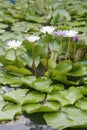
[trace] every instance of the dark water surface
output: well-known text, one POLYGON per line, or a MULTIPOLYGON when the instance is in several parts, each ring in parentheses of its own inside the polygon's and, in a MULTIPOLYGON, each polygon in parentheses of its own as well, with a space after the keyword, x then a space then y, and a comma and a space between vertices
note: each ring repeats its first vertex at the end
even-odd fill
POLYGON ((42 115, 38 114, 34 114, 32 115, 28 115, 28 117, 24 118, 26 117, 22 116, 21 117, 18 121, 12 122, 10 122, 6 124, 1 124, 0 126, 0 130, 53 130, 51 127, 47 126, 43 118, 42 119, 42 115))
MULTIPOLYGON (((26 116, 26 119, 24 116, 20 116, 22 117, 17 121, 13 122, 10 122, 6 124, 1 124, 0 126, 0 130, 55 130, 51 128, 52 127, 47 126, 43 118, 42 119, 42 115, 38 114, 32 114, 34 115, 30 115, 26 116)), ((63 129, 66 130, 87 130, 87 128, 66 128, 68 129, 63 129)))

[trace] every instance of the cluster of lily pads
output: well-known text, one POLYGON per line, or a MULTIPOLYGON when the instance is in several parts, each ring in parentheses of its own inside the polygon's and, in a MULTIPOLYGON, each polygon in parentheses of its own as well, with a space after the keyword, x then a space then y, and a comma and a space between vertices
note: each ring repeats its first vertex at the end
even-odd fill
MULTIPOLYGON (((8 31, 3 33, 1 36, 0 47, 0 121, 7 121, 14 120, 17 116, 25 113, 29 114, 38 113, 43 113, 43 117, 47 124, 55 129, 61 130, 68 127, 87 127, 87 67, 87 44, 86 46, 87 41, 84 37, 81 39, 82 36, 86 35, 85 31, 83 32, 80 27, 79 29, 75 26, 71 24, 72 27, 69 27, 69 20, 71 20, 66 9, 71 9, 71 14, 72 20, 76 19, 72 9, 71 5, 74 6, 74 4, 71 0, 71 4, 67 2, 65 7, 65 1, 60 2, 58 1, 59 5, 56 5, 56 1, 50 1, 50 12, 53 6, 53 12, 60 12, 57 7, 64 7, 66 20, 65 21, 66 25, 63 24, 64 17, 61 18, 57 13, 52 14, 53 18, 49 17, 45 19, 47 15, 45 11, 49 10, 49 1, 46 3, 42 0, 43 6, 41 10, 43 13, 39 14, 38 10, 36 7, 35 9, 37 16, 34 11, 33 14, 24 13, 26 12, 30 12, 35 4, 36 1, 30 1, 30 3, 24 3, 25 11, 21 12, 20 6, 19 2, 17 5, 16 0, 14 5, 8 5, 14 7, 12 10, 12 21, 9 18, 9 23, 11 23, 11 29, 12 32, 6 38, 6 34, 8 31), (23 27, 19 19, 23 20, 23 18, 31 21, 36 22, 36 26, 32 26, 30 29, 31 23, 26 23, 23 27), (13 33, 18 31, 22 33, 16 35, 13 33), (47 21, 46 25, 40 25, 46 23, 43 21, 47 21), (45 9, 44 10, 44 4, 47 4, 45 9), (56 25, 58 19, 59 25, 56 25), (50 22, 51 26, 47 26, 50 22), (21 31, 17 30, 21 27, 21 31), (30 6, 29 11, 27 6, 30 6), (43 14, 44 13, 43 18, 41 15, 43 14), (16 21, 18 18, 19 22, 16 21), (31 30, 29 34, 29 29, 31 30), (14 9, 17 8, 17 10, 14 9)), ((78 14, 78 19, 84 15, 78 14)), ((8 10, 7 16, 10 15, 9 8, 8 10)), ((80 21, 80 26, 83 26, 82 21, 80 21)), ((38 3, 37 7, 40 8, 38 3)), ((85 25, 84 23, 84 28, 86 28, 85 25)), ((62 8, 59 9, 63 11, 62 8)), ((62 16, 63 14, 59 15, 62 16)))

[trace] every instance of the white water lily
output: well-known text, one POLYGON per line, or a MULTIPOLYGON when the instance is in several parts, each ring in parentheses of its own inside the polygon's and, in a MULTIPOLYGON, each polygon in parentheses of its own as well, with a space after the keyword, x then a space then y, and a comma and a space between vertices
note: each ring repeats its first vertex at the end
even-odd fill
POLYGON ((73 37, 77 35, 79 33, 77 31, 73 30, 67 30, 65 34, 65 37, 73 37))
POLYGON ((45 26, 43 27, 39 30, 43 33, 45 33, 52 34, 55 29, 53 26, 45 26))
POLYGON ((22 43, 22 41, 16 40, 9 40, 7 43, 10 49, 11 48, 16 49, 20 47, 22 43))
POLYGON ((26 38, 28 41, 33 43, 34 42, 38 41, 40 38, 41 37, 37 36, 31 35, 32 36, 27 36, 26 38))

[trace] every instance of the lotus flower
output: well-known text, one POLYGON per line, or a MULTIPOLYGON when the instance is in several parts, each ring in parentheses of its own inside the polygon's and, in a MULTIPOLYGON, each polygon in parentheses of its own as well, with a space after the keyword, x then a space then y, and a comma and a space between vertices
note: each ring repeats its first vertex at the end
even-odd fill
POLYGON ((22 43, 22 41, 17 41, 19 40, 15 41, 17 40, 11 40, 7 42, 7 43, 10 49, 11 48, 16 49, 20 47, 22 43))

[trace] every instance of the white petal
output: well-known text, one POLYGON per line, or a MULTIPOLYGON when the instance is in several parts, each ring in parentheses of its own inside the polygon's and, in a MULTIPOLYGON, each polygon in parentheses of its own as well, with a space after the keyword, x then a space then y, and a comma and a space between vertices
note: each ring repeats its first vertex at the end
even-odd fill
POLYGON ((41 38, 38 36, 30 35, 32 36, 27 36, 26 39, 31 42, 34 42, 39 40, 41 38))
POLYGON ((44 27, 43 27, 39 30, 43 33, 45 33, 52 34, 55 29, 54 27, 50 26, 46 26, 44 27))

